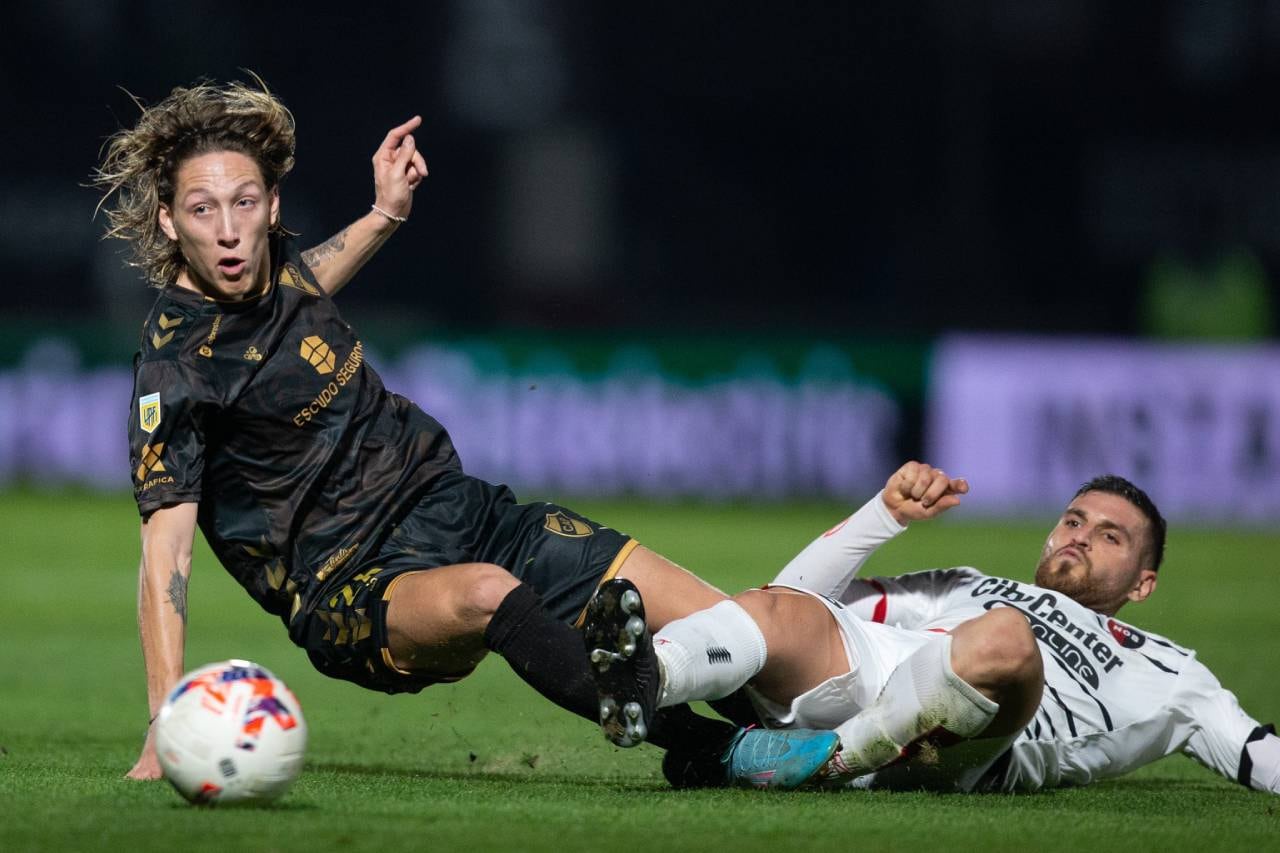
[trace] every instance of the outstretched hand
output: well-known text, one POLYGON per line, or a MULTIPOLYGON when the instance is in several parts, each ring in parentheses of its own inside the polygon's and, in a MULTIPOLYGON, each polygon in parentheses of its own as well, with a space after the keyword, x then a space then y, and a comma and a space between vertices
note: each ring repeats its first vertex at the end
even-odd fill
POLYGON ((912 461, 905 464, 890 477, 884 488, 883 497, 886 508, 899 524, 906 525, 911 521, 930 519, 960 504, 960 496, 968 493, 969 487, 967 480, 960 478, 952 479, 941 470, 924 463, 912 461))
POLYGON ((396 217, 407 217, 412 207, 413 192, 428 173, 424 158, 416 148, 416 143, 412 133, 422 122, 420 115, 414 117, 390 131, 372 158, 375 188, 375 206, 396 217))

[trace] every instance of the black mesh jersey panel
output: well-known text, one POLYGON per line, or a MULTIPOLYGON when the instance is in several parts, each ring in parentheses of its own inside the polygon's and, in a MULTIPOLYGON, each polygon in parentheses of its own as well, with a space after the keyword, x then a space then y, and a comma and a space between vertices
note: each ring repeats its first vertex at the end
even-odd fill
POLYGON ((378 374, 364 361, 362 344, 320 288, 289 241, 274 243, 272 284, 263 295, 240 302, 220 302, 172 285, 162 291, 144 325, 140 352, 135 356, 133 405, 129 425, 134 494, 142 515, 174 503, 199 502, 199 526, 220 561, 264 608, 285 618, 305 607, 334 572, 377 546, 395 520, 438 475, 461 467, 444 427, 412 403, 386 390, 378 374))

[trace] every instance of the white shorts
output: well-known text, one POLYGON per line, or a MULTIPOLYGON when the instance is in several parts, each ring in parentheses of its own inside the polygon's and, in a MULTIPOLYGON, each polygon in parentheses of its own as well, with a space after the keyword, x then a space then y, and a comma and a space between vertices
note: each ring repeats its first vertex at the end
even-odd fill
MULTIPOLYGON (((777 704, 748 687, 747 691, 763 724, 772 728, 834 729, 875 702, 893 670, 927 642, 940 642, 945 633, 908 630, 862 619, 838 603, 822 595, 793 587, 784 587, 813 596, 827 606, 839 629, 850 667, 849 673, 828 679, 792 700, 789 706, 777 704)), ((987 790, 1000 783, 988 772, 1008 749, 1017 733, 1005 737, 970 740, 854 780, 849 787, 964 791, 987 790)))

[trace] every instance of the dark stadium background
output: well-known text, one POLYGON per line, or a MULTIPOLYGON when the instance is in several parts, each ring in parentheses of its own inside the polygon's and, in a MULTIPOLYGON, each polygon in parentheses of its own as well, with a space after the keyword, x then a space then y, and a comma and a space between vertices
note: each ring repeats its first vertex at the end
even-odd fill
MULTIPOLYGON (((127 365, 150 294, 118 261, 122 246, 101 242, 94 192, 84 187, 105 137, 137 116, 125 89, 152 103, 182 82, 260 74, 294 111, 299 131, 298 167, 285 185, 285 223, 317 243, 368 208, 372 197, 368 158, 387 128, 416 112, 425 116, 418 138, 432 169, 409 222, 342 296, 344 313, 385 353, 417 341, 479 338, 518 348, 527 337, 589 353, 616 341, 639 342, 664 357, 684 346, 706 350, 673 359, 696 377, 758 347, 786 366, 777 348, 831 341, 901 407, 884 459, 929 452, 928 395, 932 346, 950 332, 1033 334, 1059 340, 1273 341, 1280 302, 1280 126, 1273 103, 1280 77, 1280 4, 1234 0, 1120 4, 1081 0, 982 0, 978 2, 611 3, 497 0, 420 3, 114 2, 20 2, 7 10, 0 76, 2 202, 0 206, 0 368, 28 360, 32 341, 52 334, 73 341, 85 363, 127 365)), ((1257 456, 1280 479, 1279 436, 1257 456)), ((1141 425, 1169 420, 1145 410, 1123 417, 1141 425)), ((1261 422, 1274 436, 1280 410, 1267 409, 1261 422)), ((1146 474, 1142 459, 1117 466, 1146 474)))
POLYGON ((0 290, 5 315, 100 315, 128 288, 102 259, 91 191, 81 188, 104 137, 135 114, 119 85, 150 101, 201 75, 223 80, 247 66, 261 74, 296 113, 300 138, 298 168, 287 189, 289 219, 316 237, 358 214, 370 195, 365 161, 386 127, 415 111, 426 118, 420 141, 433 169, 410 228, 386 248, 375 268, 380 284, 348 295, 352 303, 405 308, 427 326, 797 329, 832 334, 866 331, 917 334, 956 328, 1130 334, 1139 330, 1139 296, 1148 264, 1160 250, 1202 251, 1206 243, 1248 244, 1273 271, 1280 251, 1280 129, 1273 97, 1280 79, 1280 5, 1252 2, 1121 4, 1067 0, 905 3, 582 2, 284 3, 65 0, 8 7, 0 69, 0 104, 8 126, 0 141, 5 201, 0 256, 10 286, 0 290), (536 157, 559 174, 525 174, 520 167, 536 157))

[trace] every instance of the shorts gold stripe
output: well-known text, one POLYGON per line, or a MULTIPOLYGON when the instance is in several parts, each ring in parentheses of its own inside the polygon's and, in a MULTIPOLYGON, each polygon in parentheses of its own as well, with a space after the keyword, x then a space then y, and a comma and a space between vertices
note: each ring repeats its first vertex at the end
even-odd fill
MULTIPOLYGON (((403 572, 393 578, 387 585, 381 599, 386 602, 390 601, 396 587, 402 579, 411 575, 422 573, 429 570, 403 572)), ((388 669, 405 676, 413 676, 412 672, 402 669, 395 665, 389 648, 382 646, 381 653, 383 662, 388 669)))
MULTIPOLYGON (((629 539, 622 547, 615 556, 607 570, 603 573, 597 583, 596 588, 614 578, 632 552, 640 543, 634 539, 629 539)), ((575 627, 581 628, 585 620, 586 606, 585 604, 574 624, 575 627)))

